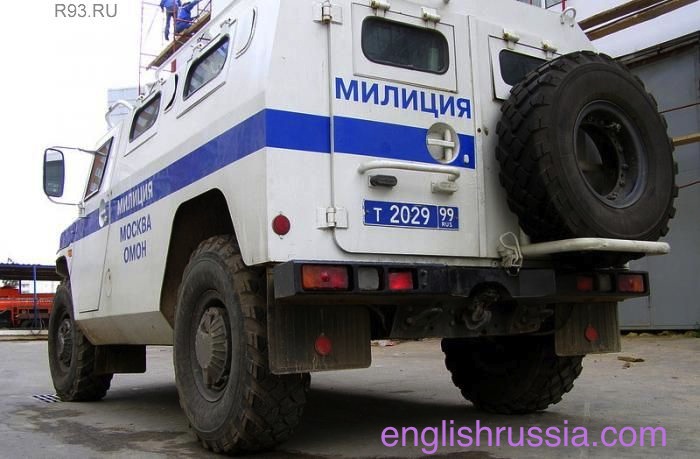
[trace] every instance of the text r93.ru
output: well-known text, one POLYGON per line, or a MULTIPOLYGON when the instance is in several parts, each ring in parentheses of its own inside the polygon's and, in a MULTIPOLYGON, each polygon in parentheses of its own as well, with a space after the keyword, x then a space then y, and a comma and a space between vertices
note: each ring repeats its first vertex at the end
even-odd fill
POLYGON ((113 18, 117 16, 118 12, 118 3, 94 3, 90 4, 80 3, 56 3, 55 6, 54 13, 56 18, 113 18))

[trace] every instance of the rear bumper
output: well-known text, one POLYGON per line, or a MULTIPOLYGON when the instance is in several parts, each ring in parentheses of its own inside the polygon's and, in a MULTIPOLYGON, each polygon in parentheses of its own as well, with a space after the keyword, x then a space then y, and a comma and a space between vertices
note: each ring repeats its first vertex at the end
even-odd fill
POLYGON ((273 267, 274 295, 277 303, 286 304, 398 305, 416 305, 423 306, 459 304, 485 286, 497 288, 508 297, 519 302, 543 304, 567 303, 616 302, 631 298, 649 296, 649 281, 647 273, 618 269, 610 269, 574 272, 570 271, 563 272, 552 269, 523 269, 516 277, 499 268, 474 268, 442 265, 350 263, 336 263, 305 261, 291 261, 273 267), (328 291, 306 291, 302 285, 302 265, 344 266, 349 270, 348 289, 328 291), (388 273, 398 271, 412 271, 414 288, 409 291, 391 291, 388 287, 388 273), (636 293, 621 291, 617 279, 622 275, 638 275, 643 277, 644 291, 636 293), (367 268, 376 269, 379 277, 379 289, 365 290, 358 285, 359 270, 367 268), (580 283, 582 278, 589 279, 584 290, 580 283))
POLYGON ((268 330, 271 367, 276 374, 368 367, 371 360, 368 340, 387 338, 409 339, 430 338, 482 338, 492 336, 511 336, 537 333, 554 335, 560 355, 578 355, 619 350, 616 302, 624 299, 649 295, 648 274, 623 270, 602 270, 582 272, 563 272, 552 269, 523 269, 518 276, 512 277, 503 269, 414 264, 333 263, 306 261, 291 261, 276 266, 267 272, 275 286, 269 293, 275 301, 268 301, 268 330), (617 279, 624 275, 634 275, 643 292, 631 293, 622 291, 617 279), (325 357, 315 351, 315 341, 321 336, 333 341, 333 354, 325 357), (323 286, 343 286, 340 290, 310 291, 303 286, 318 286, 317 278, 328 280, 323 286), (411 290, 391 291, 389 285, 407 287, 406 272, 413 273, 411 290), (403 283, 389 282, 390 273, 398 273, 403 283), (376 276, 369 281, 368 271, 376 272, 376 276), (591 339, 590 328, 600 337, 591 339), (302 269, 306 265, 313 265, 312 269, 302 269))

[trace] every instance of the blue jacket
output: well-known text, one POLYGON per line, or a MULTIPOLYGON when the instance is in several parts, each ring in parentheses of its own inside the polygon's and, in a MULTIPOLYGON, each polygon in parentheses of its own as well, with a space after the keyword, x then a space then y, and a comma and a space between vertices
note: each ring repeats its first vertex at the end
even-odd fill
POLYGON ((175 26, 175 32, 178 33, 186 29, 192 25, 192 20, 191 11, 194 6, 201 0, 194 0, 180 7, 175 26))
POLYGON ((161 9, 165 9, 169 11, 175 9, 175 8, 180 6, 180 0, 161 0, 160 5, 161 9))

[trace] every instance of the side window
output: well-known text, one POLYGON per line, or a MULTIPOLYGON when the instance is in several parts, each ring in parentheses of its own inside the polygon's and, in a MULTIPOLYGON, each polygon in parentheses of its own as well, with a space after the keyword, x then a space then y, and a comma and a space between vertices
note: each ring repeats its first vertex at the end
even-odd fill
POLYGON ((376 63, 425 72, 439 74, 447 73, 450 65, 448 41, 443 34, 435 30, 417 27, 376 17, 367 17, 362 24, 362 49, 367 59, 376 63))
POLYGON ((229 47, 229 38, 226 37, 208 51, 190 67, 185 83, 184 92, 184 98, 186 99, 192 95, 221 73, 227 60, 229 47))
POLYGON ((157 120, 161 103, 161 94, 159 93, 154 97, 145 105, 137 110, 134 117, 129 136, 130 142, 134 141, 153 126, 157 120))
POLYGON ((85 193, 84 199, 88 199, 98 192, 103 181, 104 175, 111 150, 114 138, 111 138, 96 151, 100 154, 95 155, 93 161, 85 193))
POLYGON ((507 50, 502 50, 499 54, 500 65, 503 81, 509 85, 514 86, 524 80, 526 75, 547 62, 546 60, 507 50))

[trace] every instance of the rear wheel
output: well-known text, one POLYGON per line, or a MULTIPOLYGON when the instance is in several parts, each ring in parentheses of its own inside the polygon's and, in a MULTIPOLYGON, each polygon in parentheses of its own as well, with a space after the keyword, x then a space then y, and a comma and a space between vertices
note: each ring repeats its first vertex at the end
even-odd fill
POLYGON ((582 368, 582 356, 568 357, 560 357, 555 354, 553 336, 524 336, 522 337, 502 337, 485 339, 443 339, 442 344, 447 369, 451 372, 453 382, 461 391, 463 397, 474 404, 479 409, 490 412, 506 414, 523 414, 542 410, 561 401, 563 395, 572 389, 574 380, 580 375, 582 368))
POLYGON ((110 386, 113 374, 96 374, 94 369, 95 355, 95 347, 87 339, 76 325, 73 314, 73 306, 69 284, 63 283, 57 289, 49 321, 48 338, 48 351, 50 371, 57 395, 64 401, 93 401, 101 399, 105 396, 110 386))
POLYGON ((193 254, 185 271, 179 293, 175 322, 174 360, 177 386, 181 405, 195 433, 203 446, 216 452, 232 453, 257 451, 270 449, 288 438, 300 421, 309 385, 309 374, 276 376, 270 372, 267 353, 266 296, 264 271, 249 268, 244 265, 234 238, 225 235, 205 240, 193 254))

